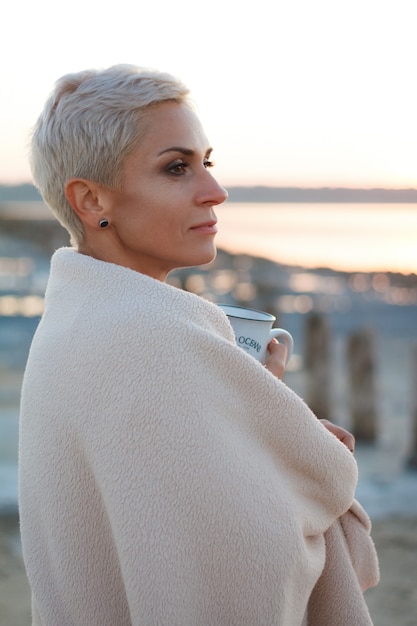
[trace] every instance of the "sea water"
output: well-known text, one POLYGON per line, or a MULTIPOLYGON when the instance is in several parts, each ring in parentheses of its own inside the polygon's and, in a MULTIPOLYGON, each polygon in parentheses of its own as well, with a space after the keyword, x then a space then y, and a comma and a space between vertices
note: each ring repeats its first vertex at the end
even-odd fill
POLYGON ((17 501, 17 485, 18 481, 17 472, 18 421, 18 409, 4 408, 0 407, 0 514, 2 511, 15 510, 17 501))
POLYGON ((286 264, 307 267, 328 267, 344 271, 387 271, 405 273, 417 273, 417 204, 359 204, 341 203, 337 204, 295 203, 227 203, 215 208, 219 221, 218 246, 233 252, 253 254, 286 264))

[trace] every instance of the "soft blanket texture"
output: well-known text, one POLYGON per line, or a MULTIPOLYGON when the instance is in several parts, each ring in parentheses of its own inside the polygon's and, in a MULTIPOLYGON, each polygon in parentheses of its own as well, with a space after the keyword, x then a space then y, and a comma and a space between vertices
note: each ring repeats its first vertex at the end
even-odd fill
POLYGON ((33 596, 33 624, 51 626, 157 626, 270 626, 277 625, 364 626, 371 623, 361 590, 377 582, 378 570, 367 516, 353 499, 358 472, 353 455, 321 425, 301 399, 235 344, 233 332, 222 310, 205 300, 125 268, 92 259, 68 248, 59 250, 53 257, 44 313, 30 351, 22 393, 20 443, 20 505, 23 552, 33 596))

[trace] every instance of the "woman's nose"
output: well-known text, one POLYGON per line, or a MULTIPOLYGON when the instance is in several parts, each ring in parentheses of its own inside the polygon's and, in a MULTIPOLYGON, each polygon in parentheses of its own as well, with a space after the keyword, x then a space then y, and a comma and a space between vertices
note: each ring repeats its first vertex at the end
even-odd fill
POLYGON ((226 189, 222 187, 212 175, 207 171, 208 177, 198 195, 198 201, 201 203, 213 205, 217 205, 221 204, 226 201, 228 197, 228 193, 226 189))

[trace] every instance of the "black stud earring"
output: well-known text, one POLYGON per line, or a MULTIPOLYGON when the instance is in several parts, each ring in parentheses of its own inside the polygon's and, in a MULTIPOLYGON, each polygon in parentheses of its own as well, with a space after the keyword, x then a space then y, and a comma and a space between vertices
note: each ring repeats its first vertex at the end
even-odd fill
POLYGON ((99 224, 100 228, 102 228, 103 229, 108 227, 109 225, 109 221, 107 219, 103 218, 104 219, 100 219, 99 224))

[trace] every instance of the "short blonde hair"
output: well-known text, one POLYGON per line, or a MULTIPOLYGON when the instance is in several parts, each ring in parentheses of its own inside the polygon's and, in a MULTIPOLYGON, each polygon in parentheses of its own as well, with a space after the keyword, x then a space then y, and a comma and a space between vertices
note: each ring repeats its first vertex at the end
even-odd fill
POLYGON ((33 129, 30 147, 30 163, 35 183, 46 202, 69 233, 73 244, 81 242, 83 238, 83 225, 65 197, 65 182, 74 177, 84 178, 111 188, 117 187, 124 158, 138 146, 141 134, 141 110, 164 101, 189 102, 187 98, 189 91, 183 83, 171 75, 153 70, 130 65, 118 65, 102 70, 89 70, 66 75, 59 79, 33 129))

